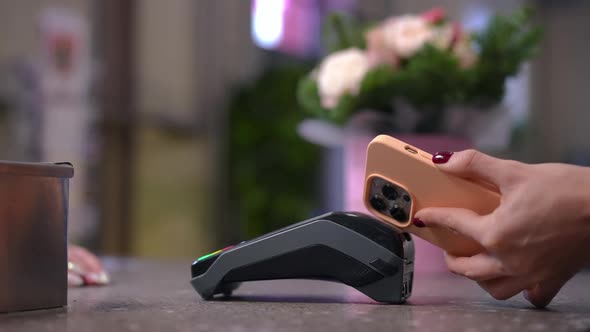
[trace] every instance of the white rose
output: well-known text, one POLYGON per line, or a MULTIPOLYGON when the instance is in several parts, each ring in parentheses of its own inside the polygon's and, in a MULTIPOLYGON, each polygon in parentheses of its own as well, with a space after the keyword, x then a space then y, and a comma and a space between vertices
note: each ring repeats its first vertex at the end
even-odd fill
POLYGON ((419 16, 408 15, 398 17, 387 22, 384 30, 386 43, 401 57, 405 58, 409 57, 419 50, 426 43, 432 40, 434 36, 433 28, 430 25, 425 19, 419 16))
POLYGON ((354 95, 358 94, 361 82, 370 67, 367 55, 363 51, 353 48, 336 52, 326 57, 320 65, 317 74, 317 78, 318 88, 322 106, 326 108, 332 108, 336 106, 343 95, 347 93, 354 95))

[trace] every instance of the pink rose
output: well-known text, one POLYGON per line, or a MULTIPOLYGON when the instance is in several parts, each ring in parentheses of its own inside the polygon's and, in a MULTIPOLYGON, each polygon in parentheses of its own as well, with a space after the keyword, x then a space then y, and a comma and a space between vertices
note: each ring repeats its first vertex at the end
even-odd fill
POLYGON ((426 21, 430 24, 435 24, 439 23, 445 19, 446 15, 445 10, 439 7, 437 7, 432 9, 421 14, 420 16, 426 21))
POLYGON ((385 24, 377 26, 368 31, 365 37, 367 42, 367 56, 371 67, 373 67, 384 64, 396 67, 399 61, 398 57, 397 57, 393 48, 386 42, 385 37, 384 28, 385 24))
POLYGON ((435 30, 426 20, 419 16, 409 15, 396 17, 394 20, 387 20, 383 26, 384 40, 388 48, 394 50, 395 54, 401 58, 407 58, 413 55, 427 43, 432 41, 432 40, 435 35, 435 30))
POLYGON ((455 21, 452 25, 452 35, 453 35, 451 43, 451 47, 453 47, 458 41, 464 37, 464 32, 460 24, 456 22, 455 21))

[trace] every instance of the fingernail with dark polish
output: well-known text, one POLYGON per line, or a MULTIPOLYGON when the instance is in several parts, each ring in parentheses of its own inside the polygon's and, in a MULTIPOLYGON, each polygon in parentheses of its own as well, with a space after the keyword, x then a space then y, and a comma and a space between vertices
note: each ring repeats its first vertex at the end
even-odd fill
POLYGON ((447 163, 453 154, 453 152, 445 151, 441 151, 443 152, 437 152, 433 155, 432 159, 433 163, 438 164, 442 164, 447 163))
POLYGON ((417 218, 413 218, 412 223, 413 221, 413 223, 416 227, 421 228, 426 226, 424 222, 421 219, 417 218))

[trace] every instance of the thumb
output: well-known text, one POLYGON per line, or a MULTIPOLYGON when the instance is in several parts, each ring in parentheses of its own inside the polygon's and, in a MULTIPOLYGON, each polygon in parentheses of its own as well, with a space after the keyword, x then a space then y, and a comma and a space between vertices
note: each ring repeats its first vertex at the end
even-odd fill
POLYGON ((517 171, 516 166, 521 164, 514 161, 510 161, 496 158, 472 149, 454 153, 452 152, 438 152, 433 155, 432 160, 435 165, 443 171, 460 177, 471 178, 484 181, 497 187, 502 187, 503 184, 509 183, 510 174, 517 171))

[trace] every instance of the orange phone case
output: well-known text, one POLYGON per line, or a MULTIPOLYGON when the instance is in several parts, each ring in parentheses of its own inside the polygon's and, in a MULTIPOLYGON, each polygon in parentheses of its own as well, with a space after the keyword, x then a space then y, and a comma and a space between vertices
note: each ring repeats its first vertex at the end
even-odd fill
POLYGON ((500 203, 500 195, 497 189, 486 183, 478 183, 442 172, 432 163, 432 155, 392 137, 384 135, 380 135, 373 139, 369 145, 367 151, 365 182, 363 197, 364 204, 369 211, 379 218, 436 245, 453 255, 470 256, 482 251, 481 246, 473 240, 458 234, 448 229, 440 228, 417 228, 411 221, 415 213, 422 208, 431 207, 451 207, 468 209, 480 214, 487 214, 493 211, 500 203), (373 208, 370 203, 371 184, 375 177, 379 177, 406 190, 411 199, 410 212, 406 222, 399 222, 388 215, 373 208))

